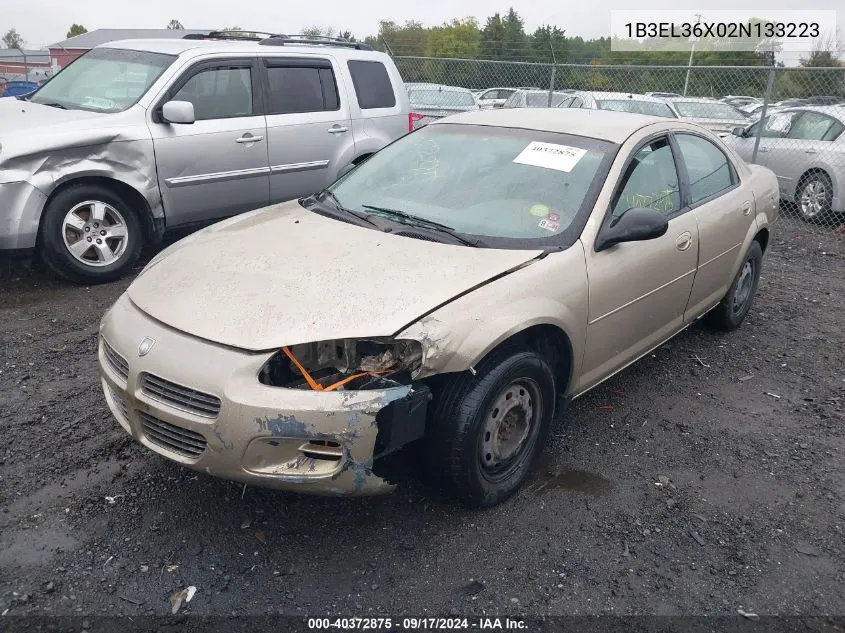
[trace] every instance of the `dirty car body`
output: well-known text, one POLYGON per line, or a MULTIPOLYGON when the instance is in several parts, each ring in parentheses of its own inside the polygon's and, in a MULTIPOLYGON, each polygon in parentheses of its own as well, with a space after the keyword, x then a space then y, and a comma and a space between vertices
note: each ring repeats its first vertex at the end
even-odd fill
POLYGON ((124 429, 152 451, 199 471, 247 483, 317 494, 373 494, 394 488, 382 469, 383 457, 419 439, 451 487, 472 505, 489 506, 514 493, 541 446, 558 405, 581 395, 709 312, 726 329, 738 327, 750 307, 777 202, 777 180, 768 169, 747 165, 708 130, 684 122, 634 114, 578 109, 498 109, 456 115, 426 126, 391 144, 320 193, 225 220, 172 245, 155 257, 102 319, 99 352, 102 383, 111 410, 124 429))

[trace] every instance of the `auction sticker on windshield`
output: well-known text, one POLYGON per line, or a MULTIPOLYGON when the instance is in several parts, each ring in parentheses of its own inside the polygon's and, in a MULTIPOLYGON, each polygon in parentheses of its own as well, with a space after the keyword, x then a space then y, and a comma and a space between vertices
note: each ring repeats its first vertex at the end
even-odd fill
POLYGON ((587 150, 563 145, 533 141, 512 161, 516 163, 535 166, 566 172, 570 172, 587 152, 587 150))

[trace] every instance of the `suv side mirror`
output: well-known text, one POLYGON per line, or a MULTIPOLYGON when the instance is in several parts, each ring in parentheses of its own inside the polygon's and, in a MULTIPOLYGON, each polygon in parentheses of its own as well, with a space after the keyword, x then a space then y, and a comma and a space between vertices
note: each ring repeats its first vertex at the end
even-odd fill
POLYGON ((741 127, 735 127, 731 130, 731 134, 738 137, 745 137, 746 133, 745 128, 741 127))
POLYGON ((599 232, 595 248, 597 252, 605 250, 619 243, 626 242, 651 240, 662 236, 668 231, 668 221, 666 217, 653 209, 645 208, 631 208, 599 232))
POLYGON ((162 117, 165 122, 179 124, 193 124, 195 121, 195 115, 193 103, 186 101, 169 101, 162 106, 162 117))

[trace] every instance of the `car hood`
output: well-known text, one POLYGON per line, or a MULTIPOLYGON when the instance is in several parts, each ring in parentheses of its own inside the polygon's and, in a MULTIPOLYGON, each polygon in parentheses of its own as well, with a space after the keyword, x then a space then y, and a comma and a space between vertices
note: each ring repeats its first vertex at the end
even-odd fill
POLYGON ((0 100, 0 136, 12 132, 20 132, 37 130, 40 134, 45 127, 68 124, 93 119, 101 119, 105 116, 101 113, 79 110, 65 110, 13 98, 0 100))
POLYGON ((43 157, 48 165, 52 161, 67 158, 63 152, 83 148, 83 156, 87 157, 93 147, 109 143, 124 141, 150 140, 150 134, 143 117, 143 108, 137 105, 121 113, 105 113, 77 110, 65 110, 11 98, 0 100, 0 142, 2 146, 0 153, 0 182, 26 179, 31 176, 33 169, 31 159, 36 161, 39 170, 44 170, 39 162, 43 157))
POLYGON ((500 250, 441 244, 380 232, 318 215, 292 202, 248 213, 215 225, 177 243, 145 269, 126 291, 137 308, 167 325, 200 338, 241 349, 260 351, 287 345, 332 339, 394 335, 429 311, 472 289, 539 257, 543 250, 500 250))

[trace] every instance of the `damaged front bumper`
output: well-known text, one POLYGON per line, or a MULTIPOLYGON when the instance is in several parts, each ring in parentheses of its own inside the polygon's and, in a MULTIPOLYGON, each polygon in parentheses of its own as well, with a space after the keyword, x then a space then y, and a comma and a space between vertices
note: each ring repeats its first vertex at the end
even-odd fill
POLYGON ((143 314, 124 295, 103 318, 98 356, 102 384, 109 407, 124 430, 149 449, 180 464, 208 474, 245 483, 313 494, 336 495, 366 495, 390 492, 395 486, 378 475, 379 458, 423 436, 429 392, 424 384, 410 384, 381 389, 326 392, 268 386, 259 382, 259 372, 272 354, 247 352, 203 341, 167 327, 143 314))

